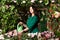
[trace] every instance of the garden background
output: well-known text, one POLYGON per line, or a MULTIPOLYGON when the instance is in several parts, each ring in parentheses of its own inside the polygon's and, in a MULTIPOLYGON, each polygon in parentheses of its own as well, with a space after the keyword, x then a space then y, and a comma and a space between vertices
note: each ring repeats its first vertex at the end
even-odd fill
MULTIPOLYGON (((13 30, 17 28, 17 25, 20 20, 22 20, 25 24, 27 19, 27 18, 29 15, 28 16, 29 10, 29 6, 33 4, 36 6, 37 6, 37 8, 39 15, 40 23, 39 21, 40 25, 39 27, 44 27, 42 26, 46 26, 49 31, 53 31, 55 33, 56 37, 60 37, 60 0, 0 0, 0 29, 2 29, 2 34, 6 33, 13 30)), ((41 28, 40 28, 40 32, 41 32, 41 28)))

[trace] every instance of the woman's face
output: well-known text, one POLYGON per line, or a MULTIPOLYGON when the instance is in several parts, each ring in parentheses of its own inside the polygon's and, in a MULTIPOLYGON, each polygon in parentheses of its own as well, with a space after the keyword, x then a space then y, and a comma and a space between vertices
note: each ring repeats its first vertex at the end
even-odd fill
POLYGON ((30 7, 30 13, 34 13, 34 11, 32 7, 30 7))

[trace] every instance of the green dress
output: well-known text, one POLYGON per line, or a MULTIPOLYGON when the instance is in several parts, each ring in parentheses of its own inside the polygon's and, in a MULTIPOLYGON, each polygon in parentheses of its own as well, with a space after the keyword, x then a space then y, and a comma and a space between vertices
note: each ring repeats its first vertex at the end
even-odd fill
POLYGON ((29 29, 30 34, 31 33, 34 33, 39 32, 37 24, 38 23, 38 19, 37 16, 32 16, 34 17, 31 16, 29 17, 28 17, 27 21, 27 25, 29 29))

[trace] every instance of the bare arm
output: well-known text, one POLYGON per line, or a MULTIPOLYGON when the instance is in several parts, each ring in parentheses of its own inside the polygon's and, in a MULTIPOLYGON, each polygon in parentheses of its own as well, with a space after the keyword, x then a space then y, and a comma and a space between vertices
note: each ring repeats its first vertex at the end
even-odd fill
POLYGON ((26 28, 22 31, 28 31, 29 29, 26 24, 24 24, 22 25, 26 28))
POLYGON ((21 31, 25 32, 29 30, 29 29, 26 24, 22 23, 24 22, 19 22, 18 24, 22 25, 26 28, 25 29, 21 31))

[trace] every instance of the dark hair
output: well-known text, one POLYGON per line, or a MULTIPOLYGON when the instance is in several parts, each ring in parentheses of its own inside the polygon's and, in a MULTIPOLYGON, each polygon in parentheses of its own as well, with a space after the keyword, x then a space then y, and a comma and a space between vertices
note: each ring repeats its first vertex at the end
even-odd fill
MULTIPOLYGON (((32 7, 34 11, 34 13, 38 18, 39 21, 39 14, 38 5, 37 4, 33 4, 29 6, 29 8, 32 7)), ((29 12, 30 17, 31 15, 31 13, 29 12)))
MULTIPOLYGON (((29 8, 32 7, 34 11, 34 14, 37 15, 39 13, 37 12, 38 10, 37 11, 38 7, 36 4, 33 4, 29 6, 29 8)), ((31 13, 29 11, 29 13, 31 17, 31 13)))

